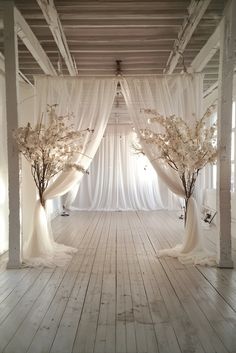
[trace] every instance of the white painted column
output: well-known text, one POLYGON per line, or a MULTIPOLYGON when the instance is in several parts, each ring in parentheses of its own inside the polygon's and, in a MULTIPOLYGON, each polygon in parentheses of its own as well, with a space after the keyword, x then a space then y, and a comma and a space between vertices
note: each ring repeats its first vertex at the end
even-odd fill
POLYGON ((8 0, 3 1, 4 23, 4 44, 5 66, 6 90, 6 107, 7 129, 8 166, 8 176, 9 198, 9 261, 7 267, 10 268, 19 268, 21 265, 21 242, 20 209, 20 185, 19 162, 19 156, 15 142, 12 135, 13 130, 18 127, 17 94, 18 55, 17 48, 17 37, 15 29, 14 12, 14 1, 8 0))
POLYGON ((217 169, 217 211, 219 239, 218 250, 218 266, 224 268, 233 268, 231 241, 231 195, 230 191, 231 181, 231 140, 232 118, 232 92, 233 82, 234 64, 235 60, 234 51, 236 36, 236 1, 233 0, 227 9, 222 24, 220 39, 220 60, 219 75, 218 98, 218 143, 219 151, 217 169))

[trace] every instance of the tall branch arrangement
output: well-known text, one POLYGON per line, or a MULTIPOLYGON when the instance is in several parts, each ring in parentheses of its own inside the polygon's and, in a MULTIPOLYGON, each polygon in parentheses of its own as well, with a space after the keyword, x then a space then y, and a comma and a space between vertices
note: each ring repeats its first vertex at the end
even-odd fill
MULTIPOLYGON (((152 115, 148 122, 151 124, 157 124, 157 131, 148 128, 140 130, 141 137, 141 141, 152 145, 152 152, 154 159, 159 159, 176 171, 182 183, 185 194, 185 205, 187 210, 188 201, 193 193, 196 180, 200 170, 209 163, 215 163, 217 155, 216 138, 216 128, 215 124, 211 126, 207 125, 207 121, 215 109, 215 105, 211 105, 207 110, 201 119, 196 122, 195 126, 191 127, 181 118, 174 115, 166 117, 153 110, 149 109, 144 110, 145 113, 152 115)), ((142 148, 135 147, 136 151, 141 152, 142 148)))
POLYGON ((85 139, 88 133, 93 132, 93 130, 87 129, 83 131, 76 131, 72 123, 73 118, 73 114, 69 114, 65 116, 57 116, 56 111, 56 105, 48 106, 47 115, 48 113, 48 121, 45 125, 43 122, 43 114, 40 122, 33 128, 29 122, 26 127, 20 127, 14 131, 14 137, 17 143, 19 150, 29 162, 31 166, 31 172, 38 190, 40 201, 43 207, 45 206, 44 193, 48 186, 51 179, 63 170, 74 169, 83 172, 85 172, 84 168, 79 164, 71 163, 71 159, 75 154, 82 153, 84 146, 85 139))

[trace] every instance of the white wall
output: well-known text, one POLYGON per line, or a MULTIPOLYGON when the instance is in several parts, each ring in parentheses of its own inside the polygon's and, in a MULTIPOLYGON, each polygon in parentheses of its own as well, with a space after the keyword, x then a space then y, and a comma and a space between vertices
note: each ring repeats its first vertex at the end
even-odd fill
MULTIPOLYGON (((8 235, 9 231, 8 226, 9 209, 8 200, 8 173, 7 150, 7 139, 6 120, 5 109, 6 105, 5 98, 5 76, 3 72, 0 75, 0 130, 0 139, 1 143, 0 156, 0 222, 1 226, 0 241, 0 254, 1 254, 8 250, 8 235)), ((27 237, 29 233, 30 223, 32 219, 32 212, 35 201, 35 188, 30 173, 30 168, 26 161, 22 157, 21 162, 21 206, 21 216, 22 232, 24 237, 27 237)), ((23 125, 29 121, 33 121, 33 88, 27 84, 20 83, 19 88, 19 102, 18 106, 19 110, 19 125, 23 125)))
MULTIPOLYGON (((31 231, 33 215, 36 198, 36 190, 33 179, 31 173, 30 166, 23 156, 20 157, 21 163, 21 209, 22 225, 22 229, 23 241, 27 240, 31 231)), ((33 87, 28 84, 24 83, 19 83, 19 101, 18 105, 19 121, 19 126, 25 126, 29 122, 34 124, 34 91, 33 87)))
MULTIPOLYGON (((203 205, 210 209, 210 210, 215 211, 216 209, 216 190, 214 189, 205 189, 204 192, 204 198, 203 205)), ((232 236, 236 238, 236 194, 235 192, 231 194, 231 215, 232 219, 231 228, 232 236)), ((217 224, 217 214, 213 221, 214 224, 217 224)))

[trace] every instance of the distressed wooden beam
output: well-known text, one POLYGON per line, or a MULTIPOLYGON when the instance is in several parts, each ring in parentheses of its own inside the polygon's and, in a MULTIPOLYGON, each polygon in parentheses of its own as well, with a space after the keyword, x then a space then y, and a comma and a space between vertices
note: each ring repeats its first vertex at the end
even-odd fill
POLYGON ((15 23, 17 30, 17 34, 35 59, 45 74, 52 75, 57 75, 57 73, 50 61, 47 55, 36 37, 23 17, 20 12, 16 7, 14 11, 15 13, 15 23))
POLYGON ((204 69, 207 64, 219 49, 220 41, 220 33, 222 25, 222 20, 215 30, 206 43, 194 59, 191 64, 192 69, 196 72, 200 72, 204 69))
POLYGON ((205 98, 210 95, 214 92, 217 91, 218 87, 218 82, 219 81, 215 82, 206 90, 205 90, 203 95, 204 97, 205 98))
POLYGON ((21 228, 20 205, 20 176, 19 155, 17 147, 13 137, 12 131, 18 127, 18 85, 17 81, 18 67, 17 38, 15 29, 14 8, 14 1, 9 0, 3 2, 4 35, 5 70, 6 102, 7 143, 8 157, 8 173, 9 207, 9 255, 8 268, 19 268, 21 265, 21 228))
POLYGON ((5 61, 4 57, 2 53, 0 53, 0 71, 3 73, 5 73, 5 61))
POLYGON ((54 4, 53 0, 37 0, 37 2, 41 9, 51 31, 53 36, 61 55, 65 62, 68 70, 71 76, 76 76, 78 73, 73 61, 62 26, 61 22, 54 4))
MULTIPOLYGON (((33 85, 19 69, 18 71, 18 78, 21 82, 25 82, 31 85, 32 87, 33 85)), ((0 53, 0 70, 5 76, 5 59, 2 53, 0 53)))
POLYGON ((175 42, 174 47, 169 56, 166 67, 164 71, 166 73, 171 74, 174 70, 178 63, 179 59, 183 53, 195 30, 197 26, 204 14, 211 0, 192 0, 189 9, 189 13, 188 17, 184 21, 182 27, 178 34, 178 38, 175 42))
POLYGON ((23 73, 19 70, 18 71, 18 76, 20 81, 28 84, 33 87, 34 87, 34 86, 23 73))
POLYGON ((233 266, 232 256, 231 231, 231 147, 232 115, 233 78, 235 61, 236 24, 235 20, 236 16, 236 1, 232 0, 224 16, 222 28, 220 36, 220 61, 219 74, 218 97, 217 127, 218 149, 217 176, 217 200, 218 222, 218 232, 219 236, 218 251, 218 266, 224 268, 232 268, 233 266))

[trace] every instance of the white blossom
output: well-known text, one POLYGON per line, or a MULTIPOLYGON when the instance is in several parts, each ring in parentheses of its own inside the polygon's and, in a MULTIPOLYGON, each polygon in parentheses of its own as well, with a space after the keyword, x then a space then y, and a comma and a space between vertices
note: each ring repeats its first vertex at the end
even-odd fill
MULTIPOLYGON (((183 119, 174 115, 166 117, 149 108, 143 111, 154 116, 148 119, 148 124, 157 124, 158 129, 153 129, 149 128, 140 130, 141 140, 141 144, 146 143, 150 145, 151 153, 154 159, 159 159, 177 171, 183 185, 185 192, 185 198, 187 201, 192 194, 198 173, 206 164, 215 162, 217 157, 216 138, 216 125, 207 126, 206 121, 212 114, 216 106, 212 105, 207 110, 203 117, 197 121, 194 127, 190 127, 183 119)), ((134 146, 137 152, 140 152, 142 148, 134 146)))
POLYGON ((85 172, 84 168, 80 165, 74 163, 70 163, 72 156, 83 151, 86 138, 88 133, 93 132, 93 130, 87 129, 84 131, 76 131, 71 122, 73 118, 73 114, 58 117, 56 113, 56 105, 48 106, 48 123, 44 124, 42 120, 33 128, 29 122, 26 127, 20 127, 13 133, 19 150, 29 162, 31 166, 31 171, 37 188, 39 192, 41 202, 43 205, 43 194, 48 186, 50 180, 56 175, 65 169, 72 168, 80 171, 85 172))

